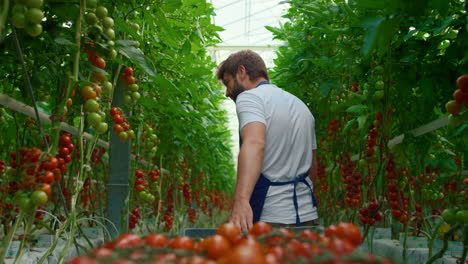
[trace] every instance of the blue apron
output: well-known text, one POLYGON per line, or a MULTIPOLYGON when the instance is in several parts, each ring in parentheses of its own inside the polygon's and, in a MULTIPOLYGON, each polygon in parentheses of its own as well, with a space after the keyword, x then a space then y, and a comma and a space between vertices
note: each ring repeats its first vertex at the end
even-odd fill
MULTIPOLYGON (((314 207, 317 207, 317 202, 313 191, 310 185, 306 180, 308 174, 307 172, 294 178, 293 180, 284 182, 273 182, 269 180, 261 173, 254 188, 250 199, 250 203, 253 213, 253 223, 257 223, 260 219, 266 197, 270 186, 277 186, 293 184, 294 186, 293 196, 292 198, 296 213, 296 226, 300 226, 301 222, 299 217, 299 213, 296 189, 297 184, 301 182, 305 184, 309 189, 311 193, 312 203, 314 207)), ((257 87, 263 84, 268 84, 268 81, 263 81, 257 85, 257 87)), ((240 145, 242 145, 241 137, 239 137, 240 141, 240 145)))

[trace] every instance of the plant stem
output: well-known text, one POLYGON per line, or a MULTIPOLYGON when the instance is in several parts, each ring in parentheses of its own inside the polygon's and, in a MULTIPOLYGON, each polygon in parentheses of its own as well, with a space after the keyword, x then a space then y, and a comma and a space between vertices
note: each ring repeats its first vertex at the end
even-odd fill
POLYGON ((0 260, 4 261, 3 260, 5 257, 7 251, 14 235, 14 234, 18 228, 19 225, 22 221, 24 217, 24 212, 21 210, 17 220, 16 222, 4 238, 2 242, 2 247, 0 247, 0 260))
POLYGON ((14 264, 19 264, 21 260, 22 256, 24 252, 24 248, 25 244, 26 236, 29 235, 31 227, 35 219, 34 215, 32 213, 26 223, 26 224, 23 237, 21 242, 19 250, 15 258, 14 264))
MULTIPOLYGON (((442 257, 447 249, 448 245, 448 239, 462 226, 459 224, 454 224, 444 235, 443 246, 439 252, 438 252, 428 260, 425 264, 429 264, 433 263, 438 259, 442 257)), ((466 246, 464 250, 466 257, 466 246)))

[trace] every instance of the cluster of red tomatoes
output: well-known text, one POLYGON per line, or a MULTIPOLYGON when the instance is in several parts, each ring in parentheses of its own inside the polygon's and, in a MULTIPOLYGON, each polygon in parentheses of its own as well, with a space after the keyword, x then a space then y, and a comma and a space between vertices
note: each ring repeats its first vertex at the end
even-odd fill
POLYGON ((119 107, 112 107, 110 111, 110 114, 113 119, 114 123, 115 123, 113 127, 114 132, 117 133, 119 139, 122 140, 130 139, 135 137, 135 134, 126 120, 126 119, 123 113, 119 107))
POLYGON ((409 204, 409 198, 406 198, 403 191, 398 189, 396 182, 397 175, 393 159, 393 155, 391 153, 389 156, 389 160, 386 167, 386 177, 389 181, 387 187, 389 192, 387 196, 390 206, 392 210, 392 216, 396 218, 400 222, 404 224, 408 222, 409 218, 408 210, 409 204))
POLYGON ((345 201, 349 206, 354 207, 359 207, 361 200, 361 187, 360 189, 362 174, 355 170, 355 166, 350 157, 347 153, 345 158, 344 158, 340 167, 341 171, 342 181, 346 186, 345 187, 346 191, 345 196, 346 196, 345 201))
POLYGON ((297 233, 285 228, 273 229, 268 223, 256 222, 246 235, 242 234, 239 228, 231 223, 223 224, 216 230, 216 234, 203 239, 195 239, 185 236, 170 238, 162 234, 151 234, 143 238, 134 234, 123 234, 113 242, 106 242, 103 247, 95 249, 87 256, 74 257, 68 264, 88 263, 92 264, 105 263, 182 263, 190 264, 201 263, 236 264, 245 263, 258 264, 291 263, 391 263, 390 261, 378 258, 372 255, 359 253, 356 249, 362 242, 362 235, 358 227, 351 223, 341 223, 329 226, 324 233, 320 234, 310 229, 305 229, 297 233))
POLYGON ((334 135, 338 132, 340 131, 339 122, 339 120, 337 119, 332 119, 329 124, 327 132, 330 137, 334 135))
POLYGON ((370 202, 368 207, 359 209, 360 216, 360 220, 362 224, 367 225, 374 226, 376 222, 383 221, 384 217, 383 213, 378 211, 379 207, 379 205, 377 201, 374 201, 370 202))
POLYGON ((454 100, 449 100, 451 101, 447 102, 445 106, 448 113, 455 115, 459 114, 463 108, 463 106, 468 104, 468 75, 462 75, 457 79, 457 83, 458 89, 454 92, 453 96, 454 100))
POLYGON ((131 213, 129 220, 129 230, 133 230, 136 226, 140 217, 140 213, 138 208, 134 208, 131 213))

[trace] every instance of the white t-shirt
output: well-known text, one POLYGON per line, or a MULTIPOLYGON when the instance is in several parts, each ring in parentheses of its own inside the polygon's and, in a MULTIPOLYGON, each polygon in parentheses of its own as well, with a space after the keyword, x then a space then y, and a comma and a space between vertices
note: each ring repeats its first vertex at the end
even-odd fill
MULTIPOLYGON (((262 174, 272 182, 282 182, 291 180, 301 174, 308 172, 312 162, 312 150, 317 148, 315 133, 315 119, 306 105, 295 96, 271 84, 265 84, 256 88, 242 92, 237 98, 236 107, 240 130, 249 123, 257 121, 266 125, 266 136, 262 174)), ((277 186, 270 186, 261 216, 260 221, 275 223, 292 224, 296 223, 296 214, 293 202, 293 192, 294 184, 277 186)), ((313 206, 309 188, 303 183, 298 183, 296 187, 300 221, 303 222, 318 219, 317 209, 313 206)), ((311 184, 310 177, 306 179, 311 184)))

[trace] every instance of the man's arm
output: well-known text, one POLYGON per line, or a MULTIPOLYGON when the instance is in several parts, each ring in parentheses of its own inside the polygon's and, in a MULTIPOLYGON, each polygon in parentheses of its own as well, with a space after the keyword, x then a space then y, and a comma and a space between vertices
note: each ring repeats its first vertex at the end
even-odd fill
POLYGON ((316 178, 318 171, 318 166, 317 162, 316 149, 314 149, 313 151, 312 149, 313 155, 313 157, 311 166, 309 170, 309 176, 313 184, 313 180, 316 178))
POLYGON ((234 203, 230 218, 229 220, 244 231, 248 231, 253 223, 253 216, 252 209, 249 202, 252 192, 261 172, 264 154, 265 140, 265 125, 260 122, 251 122, 243 127, 241 131, 242 144, 238 158, 238 163, 237 180, 235 192, 234 203))

